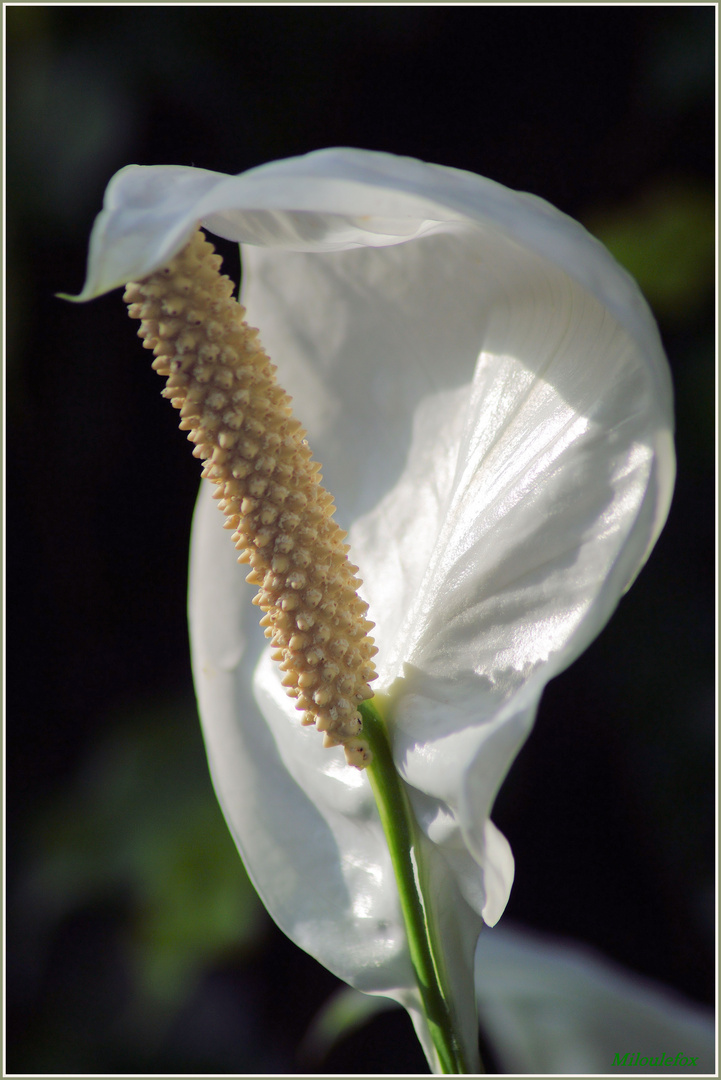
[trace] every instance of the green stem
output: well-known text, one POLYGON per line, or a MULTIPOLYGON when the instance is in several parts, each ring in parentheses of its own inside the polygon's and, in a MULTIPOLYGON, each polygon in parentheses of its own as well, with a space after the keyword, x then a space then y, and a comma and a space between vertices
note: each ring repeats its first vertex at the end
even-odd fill
POLYGON ((435 931, 432 915, 423 892, 423 874, 416 822, 404 784, 394 765, 384 721, 377 705, 377 698, 360 705, 363 722, 363 737, 368 742, 374 758, 367 770, 390 852, 396 878, 412 961, 431 1037, 438 1054, 442 1074, 465 1074, 469 1072, 450 1008, 442 950, 435 931))

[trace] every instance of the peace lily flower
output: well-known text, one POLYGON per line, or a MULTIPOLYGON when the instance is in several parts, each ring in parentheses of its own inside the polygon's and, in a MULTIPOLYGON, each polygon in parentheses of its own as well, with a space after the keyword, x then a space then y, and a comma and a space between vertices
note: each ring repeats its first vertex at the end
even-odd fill
MULTIPOLYGON (((185 249, 198 226, 242 245, 242 301, 308 434, 357 562, 377 648, 374 702, 386 725, 393 761, 375 761, 396 803, 375 808, 379 775, 348 767, 341 747, 326 749, 314 728, 300 724, 236 563, 237 554, 208 491, 201 491, 193 528, 189 609, 195 682, 215 790, 249 872, 272 917, 293 940, 346 982, 366 992, 391 996, 407 1007, 434 1071, 476 1071, 479 1066, 473 964, 480 929, 500 919, 514 878, 510 846, 489 819, 496 792, 532 725, 545 683, 569 665, 598 634, 645 561, 665 521, 673 487, 672 396, 668 368, 652 316, 633 281, 580 226, 535 196, 515 193, 475 175, 383 154, 341 149, 275 162, 234 177, 187 167, 127 167, 112 179, 93 231, 84 301, 125 283, 149 281, 185 249), (444 1059, 423 981, 443 986, 456 1048, 444 1059), (425 969, 408 922, 412 904, 432 944, 425 969), (406 894, 396 883, 398 852, 389 849, 382 824, 405 854, 406 894)), ((129 287, 130 312, 141 319, 149 296, 129 287)), ((157 304, 145 343, 163 349, 157 304)), ((363 707, 364 734, 375 730, 376 714, 363 707)))

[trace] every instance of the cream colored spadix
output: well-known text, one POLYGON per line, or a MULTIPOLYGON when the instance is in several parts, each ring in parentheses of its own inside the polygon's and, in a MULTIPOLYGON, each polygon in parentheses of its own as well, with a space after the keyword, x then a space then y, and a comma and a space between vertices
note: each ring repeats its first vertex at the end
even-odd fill
POLYGON ((200 230, 173 260, 140 282, 128 283, 124 297, 131 317, 142 320, 138 334, 155 356, 153 368, 168 379, 163 394, 180 413, 180 426, 195 445, 194 455, 207 461, 203 474, 217 486, 215 495, 241 555, 237 561, 252 565, 246 581, 260 588, 253 602, 265 613, 261 622, 276 651, 289 696, 296 698, 303 722, 325 733, 324 746, 343 745, 348 763, 362 769, 371 759, 370 749, 360 735, 362 723, 356 704, 373 696, 368 684, 376 677, 371 657, 378 651, 367 633, 374 625, 365 618, 368 605, 356 595, 360 582, 347 556, 346 533, 333 521, 334 501, 321 485, 320 465, 313 461, 304 430, 291 413, 290 400, 275 380, 275 368, 259 343, 258 332, 244 322, 245 309, 232 297, 233 283, 219 272, 221 260, 200 230))

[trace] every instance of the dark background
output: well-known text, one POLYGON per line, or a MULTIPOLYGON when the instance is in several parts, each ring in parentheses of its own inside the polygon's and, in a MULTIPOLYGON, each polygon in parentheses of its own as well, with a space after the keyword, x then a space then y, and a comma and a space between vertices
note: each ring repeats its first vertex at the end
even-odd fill
MULTIPOLYGON (((518 869, 507 918, 592 944, 611 957, 706 1004, 713 994, 714 832, 713 478, 714 474, 714 7, 587 7, 50 7, 7 8, 8 281, 7 482, 8 1069, 12 1072, 93 1073, 414 1072, 426 1069, 405 1014, 386 1013, 319 1062, 296 1053, 308 1025, 339 983, 277 932, 247 883, 208 782, 189 669, 184 603, 188 534, 199 473, 116 293, 79 308, 54 298, 54 292, 80 290, 90 227, 109 177, 124 164, 189 164, 235 173, 264 162, 334 144, 385 150, 474 171, 545 197, 595 231, 637 275, 659 318, 677 391, 679 479, 670 520, 646 569, 600 639, 545 695, 537 725, 501 792, 494 816, 513 846, 518 869)), ((238 274, 238 255, 227 245, 230 273, 238 274)))

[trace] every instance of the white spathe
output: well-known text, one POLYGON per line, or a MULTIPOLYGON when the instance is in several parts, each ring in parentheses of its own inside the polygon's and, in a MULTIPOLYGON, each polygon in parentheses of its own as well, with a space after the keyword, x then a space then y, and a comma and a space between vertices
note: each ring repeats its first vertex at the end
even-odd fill
MULTIPOLYGON (((542 201, 471 174, 383 154, 341 148, 276 162, 233 177, 184 167, 127 167, 114 177, 93 231, 85 299, 151 273, 182 247, 199 221, 212 232, 242 244, 243 302, 305 427, 358 563, 379 649, 377 691, 387 698, 393 752, 424 833, 424 856, 468 1055, 475 1062, 474 948, 483 920, 493 925, 505 908, 513 877, 512 852, 488 818, 497 790, 532 725, 543 688, 594 640, 647 557, 667 516, 674 476, 672 395, 668 368, 653 318, 634 282, 581 226, 542 201)), ((411 1011, 432 1065, 436 1064, 420 1012, 390 861, 367 780, 299 720, 281 686, 227 532, 207 490, 198 501, 191 554, 190 620, 196 688, 216 791, 251 876, 274 919, 296 942, 354 987, 395 996, 411 1011)))

